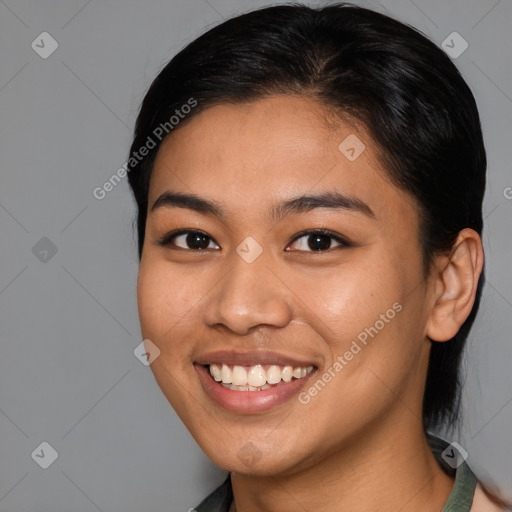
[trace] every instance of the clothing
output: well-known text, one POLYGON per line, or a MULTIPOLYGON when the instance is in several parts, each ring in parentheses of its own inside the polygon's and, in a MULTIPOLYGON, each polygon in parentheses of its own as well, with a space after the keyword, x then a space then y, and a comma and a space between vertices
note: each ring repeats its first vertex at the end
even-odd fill
MULTIPOLYGON (((462 462, 455 470, 440 456, 449 445, 449 443, 431 434, 427 434, 427 441, 434 455, 443 469, 449 474, 456 477, 453 488, 441 512, 470 512, 471 507, 477 484, 477 479, 465 461, 462 462)), ((229 512, 233 496, 230 477, 229 474, 225 481, 201 502, 195 509, 198 512, 229 512)))

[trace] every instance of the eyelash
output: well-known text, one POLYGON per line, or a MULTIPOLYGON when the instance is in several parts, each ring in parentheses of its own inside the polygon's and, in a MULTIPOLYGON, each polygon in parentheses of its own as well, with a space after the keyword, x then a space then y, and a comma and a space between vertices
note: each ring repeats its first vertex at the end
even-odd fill
MULTIPOLYGON (((334 247, 330 247, 329 249, 317 251, 296 251, 298 252, 325 253, 337 248, 338 247, 350 247, 351 245, 345 238, 329 230, 321 228, 314 229, 310 229, 302 231, 295 236, 288 244, 289 245, 308 235, 314 235, 316 234, 328 236, 340 244, 340 246, 334 247)), ((157 242, 158 246, 168 247, 173 245, 172 241, 177 237, 184 234, 193 234, 195 233, 203 235, 215 243, 217 243, 208 234, 202 231, 193 229, 179 229, 169 233, 160 238, 157 242)), ((206 251, 210 249, 185 249, 181 247, 177 247, 176 249, 180 250, 196 252, 206 251)))

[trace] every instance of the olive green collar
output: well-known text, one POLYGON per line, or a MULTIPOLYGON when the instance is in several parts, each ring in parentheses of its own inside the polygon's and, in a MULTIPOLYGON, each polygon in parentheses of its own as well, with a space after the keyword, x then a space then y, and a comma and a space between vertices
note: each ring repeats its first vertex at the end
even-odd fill
POLYGON ((477 479, 464 459, 456 448, 442 439, 431 434, 427 433, 427 441, 434 455, 445 472, 455 477, 454 486, 441 512, 470 512, 477 483, 477 479), (457 466, 455 470, 452 466, 457 466))

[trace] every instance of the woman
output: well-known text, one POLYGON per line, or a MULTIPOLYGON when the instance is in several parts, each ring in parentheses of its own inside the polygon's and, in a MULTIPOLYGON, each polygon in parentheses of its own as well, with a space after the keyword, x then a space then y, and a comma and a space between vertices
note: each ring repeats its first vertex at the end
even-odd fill
POLYGON ((162 70, 145 97, 137 121, 128 175, 138 208, 139 257, 138 302, 142 332, 157 383, 208 458, 230 473, 226 481, 197 507, 197 511, 275 511, 304 510, 499 511, 506 506, 479 484, 465 461, 465 451, 430 434, 437 425, 455 423, 459 398, 459 363, 465 341, 477 311, 483 283, 482 214, 486 160, 477 108, 470 90, 448 57, 419 32, 383 15, 345 3, 316 9, 298 5, 266 8, 228 20, 192 42, 162 70))

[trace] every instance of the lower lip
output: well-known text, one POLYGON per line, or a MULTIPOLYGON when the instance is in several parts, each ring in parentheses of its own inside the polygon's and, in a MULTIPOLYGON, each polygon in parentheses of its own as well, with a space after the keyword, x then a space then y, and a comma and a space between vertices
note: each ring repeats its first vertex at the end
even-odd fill
POLYGON ((245 414, 250 414, 268 411, 280 405, 298 393, 306 384, 312 375, 316 373, 316 368, 304 377, 274 386, 269 389, 258 391, 238 391, 225 388, 212 378, 207 367, 194 363, 194 367, 199 376, 203 388, 207 395, 222 407, 230 411, 245 414))

